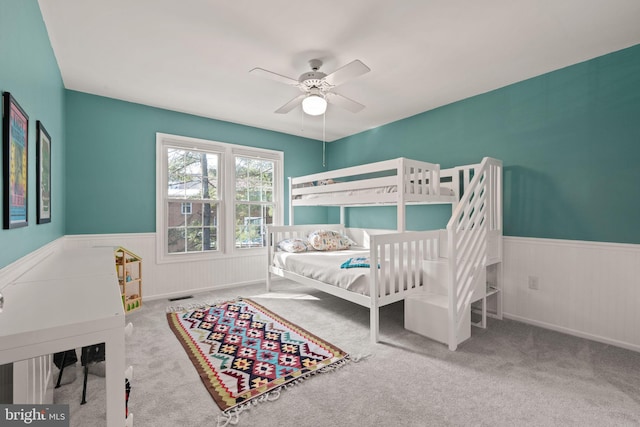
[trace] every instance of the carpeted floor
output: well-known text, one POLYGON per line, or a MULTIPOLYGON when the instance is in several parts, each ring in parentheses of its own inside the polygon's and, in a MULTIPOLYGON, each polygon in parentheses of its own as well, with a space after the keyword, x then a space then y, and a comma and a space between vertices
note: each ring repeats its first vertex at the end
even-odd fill
MULTIPOLYGON (((284 390, 278 400, 259 405, 240 415, 241 426, 514 426, 640 426, 640 353, 605 345, 512 321, 490 320, 488 330, 472 328, 472 337, 452 353, 443 345, 403 329, 403 303, 381 308, 381 343, 372 346, 368 340, 369 313, 365 308, 290 282, 277 282, 272 293, 266 295, 263 284, 195 295, 193 299, 172 303, 166 300, 151 301, 126 317, 135 325, 133 335, 127 339, 127 363, 134 366, 130 407, 136 427, 160 427, 214 425, 220 412, 203 385, 182 347, 169 328, 165 316, 165 307, 193 302, 212 302, 241 296, 250 298, 289 320, 354 355, 372 355, 362 361, 313 377, 290 389, 284 390)), ((55 403, 70 403, 71 426, 100 426, 105 424, 104 379, 98 375, 89 375, 87 405, 79 406, 82 384, 81 371, 79 367, 77 379, 55 391, 55 403)))

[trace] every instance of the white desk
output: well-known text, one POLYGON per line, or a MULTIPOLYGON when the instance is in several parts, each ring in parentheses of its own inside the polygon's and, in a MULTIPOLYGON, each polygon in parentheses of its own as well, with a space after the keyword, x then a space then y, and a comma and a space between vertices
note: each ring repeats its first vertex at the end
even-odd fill
POLYGON ((116 274, 114 254, 112 248, 82 248, 58 251, 45 259, 14 282, 1 290, 4 296, 4 309, 0 316, 0 364, 6 364, 35 357, 104 342, 106 354, 106 407, 108 427, 122 427, 125 422, 125 373, 124 312, 116 274))

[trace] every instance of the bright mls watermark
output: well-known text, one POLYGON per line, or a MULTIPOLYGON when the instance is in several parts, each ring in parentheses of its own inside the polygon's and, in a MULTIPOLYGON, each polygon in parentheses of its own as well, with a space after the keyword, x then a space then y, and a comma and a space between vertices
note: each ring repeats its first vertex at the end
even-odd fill
POLYGON ((69 404, 64 404, 0 404, 0 425, 9 427, 14 426, 20 426, 55 427, 69 427, 69 404))

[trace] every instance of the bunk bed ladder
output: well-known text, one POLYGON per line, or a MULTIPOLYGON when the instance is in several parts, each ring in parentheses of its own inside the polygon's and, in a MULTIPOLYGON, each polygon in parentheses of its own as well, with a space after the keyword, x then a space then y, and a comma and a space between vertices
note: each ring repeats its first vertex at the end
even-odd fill
POLYGON ((456 349, 461 337, 465 335, 463 328, 470 328, 470 323, 462 320, 469 315, 475 284, 486 274, 488 235, 501 234, 502 228, 501 197, 501 176, 502 166, 500 161, 485 157, 479 167, 474 170, 473 178, 465 190, 447 225, 449 270, 448 285, 448 312, 449 316, 448 343, 450 351, 456 349))

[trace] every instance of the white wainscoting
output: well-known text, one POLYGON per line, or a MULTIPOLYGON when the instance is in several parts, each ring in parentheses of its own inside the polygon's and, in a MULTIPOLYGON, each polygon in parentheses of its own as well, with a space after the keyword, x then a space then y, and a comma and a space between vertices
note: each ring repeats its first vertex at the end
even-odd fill
POLYGON ((103 246, 122 246, 142 257, 142 290, 143 300, 177 297, 199 292, 225 288, 264 281, 266 276, 266 253, 258 252, 253 252, 243 256, 231 256, 207 261, 179 262, 156 264, 156 242, 155 233, 129 233, 125 234, 81 235, 70 235, 65 237, 65 248, 103 246))
MULTIPOLYGON (((512 237, 504 237, 503 308, 505 317, 640 352, 640 245, 512 237), (529 276, 538 277, 539 290, 528 289, 529 276)), ((265 278, 266 256, 260 254, 201 262, 155 264, 155 233, 137 233, 133 234, 88 235, 66 236, 45 246, 0 270, 0 288, 30 268, 58 247, 124 246, 143 258, 143 299, 155 299, 182 295, 245 284, 262 282, 265 278)))
POLYGON ((503 309, 505 317, 574 335, 634 350, 640 352, 640 245, 621 244, 512 237, 504 237, 504 278, 503 309), (529 276, 537 277, 539 289, 535 290, 529 288, 529 276))

